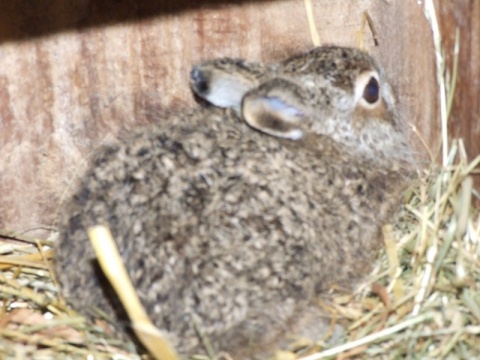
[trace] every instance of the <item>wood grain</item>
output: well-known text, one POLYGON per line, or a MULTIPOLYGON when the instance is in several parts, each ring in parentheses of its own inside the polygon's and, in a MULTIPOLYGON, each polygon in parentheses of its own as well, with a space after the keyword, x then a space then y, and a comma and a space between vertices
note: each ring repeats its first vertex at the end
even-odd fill
MULTIPOLYGON (((447 56, 447 68, 452 70, 453 62, 453 51, 455 44, 455 30, 459 29, 460 49, 458 57, 459 65, 455 92, 449 124, 449 131, 452 138, 463 138, 471 160, 480 154, 480 1, 471 0, 436 1, 445 52, 447 56)), ((477 184, 480 185, 480 178, 476 178, 477 184)))
MULTIPOLYGON (((18 0, 4 3, 0 16, 0 226, 18 230, 35 229, 54 224, 57 211, 76 174, 81 174, 90 153, 101 144, 144 124, 164 121, 170 113, 195 104, 188 87, 188 74, 192 64, 203 59, 222 56, 244 57, 253 60, 270 61, 312 48, 304 2, 297 0, 259 2, 231 1, 188 1, 74 0, 67 2, 61 0, 37 1, 18 0)), ((364 47, 383 62, 397 90, 407 124, 415 126, 431 146, 436 143, 439 131, 436 116, 437 109, 431 36, 421 7, 412 1, 313 0, 313 13, 322 43, 359 46, 362 33, 364 47), (368 26, 362 27, 364 10, 368 12, 378 33, 378 47, 368 26)))

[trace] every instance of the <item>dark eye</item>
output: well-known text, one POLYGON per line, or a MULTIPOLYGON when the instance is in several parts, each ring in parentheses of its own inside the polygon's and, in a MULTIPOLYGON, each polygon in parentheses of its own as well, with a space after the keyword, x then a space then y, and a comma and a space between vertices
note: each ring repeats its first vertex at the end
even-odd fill
POLYGON ((379 97, 379 85, 377 80, 375 77, 371 77, 363 92, 363 97, 368 103, 373 104, 378 101, 379 97))

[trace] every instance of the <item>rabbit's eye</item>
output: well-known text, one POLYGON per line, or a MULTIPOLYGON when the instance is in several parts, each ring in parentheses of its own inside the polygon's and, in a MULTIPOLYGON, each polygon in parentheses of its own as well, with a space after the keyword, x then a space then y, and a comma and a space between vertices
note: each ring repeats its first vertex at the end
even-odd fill
POLYGON ((379 85, 377 80, 375 77, 371 77, 363 92, 363 97, 368 103, 373 104, 378 101, 379 97, 379 85))

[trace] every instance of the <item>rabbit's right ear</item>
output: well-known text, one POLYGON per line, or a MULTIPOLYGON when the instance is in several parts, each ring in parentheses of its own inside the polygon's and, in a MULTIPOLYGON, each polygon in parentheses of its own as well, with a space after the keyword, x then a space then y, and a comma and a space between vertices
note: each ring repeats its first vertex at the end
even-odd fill
POLYGON ((285 79, 277 78, 264 83, 244 96, 242 107, 242 115, 247 124, 256 129, 273 136, 295 140, 299 140, 304 136, 303 121, 306 116, 303 110, 302 97, 302 89, 297 85, 285 79))
POLYGON ((210 103, 218 107, 239 109, 244 95, 250 90, 258 85, 258 79, 265 70, 262 65, 255 63, 248 63, 241 60, 224 58, 203 63, 195 66, 192 70, 190 76, 190 82, 192 89, 196 94, 210 103))

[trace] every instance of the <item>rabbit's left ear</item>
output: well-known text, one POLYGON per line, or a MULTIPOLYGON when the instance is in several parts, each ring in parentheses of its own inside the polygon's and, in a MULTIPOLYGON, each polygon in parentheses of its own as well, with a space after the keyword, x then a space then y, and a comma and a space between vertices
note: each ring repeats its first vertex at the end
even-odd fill
POLYGON ((305 117, 301 99, 301 90, 299 86, 285 79, 277 78, 264 83, 244 96, 242 104, 242 115, 247 124, 256 129, 273 136, 295 140, 301 139, 304 135, 304 131, 302 128, 302 121, 305 117))
POLYGON ((239 109, 244 95, 253 88, 259 85, 258 77, 266 71, 261 64, 248 62, 237 59, 222 58, 202 63, 195 66, 192 70, 190 76, 190 82, 192 90, 200 97, 212 104, 218 107, 239 109))

